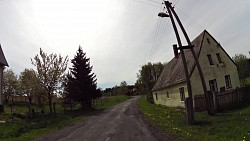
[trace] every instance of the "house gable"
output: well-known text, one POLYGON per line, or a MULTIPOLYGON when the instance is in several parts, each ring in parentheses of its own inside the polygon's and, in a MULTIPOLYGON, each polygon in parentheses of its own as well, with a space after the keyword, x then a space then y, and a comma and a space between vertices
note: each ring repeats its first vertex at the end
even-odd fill
POLYGON ((8 66, 8 64, 5 57, 3 52, 2 49, 2 48, 0 43, 0 65, 4 66, 8 66))
MULTIPOLYGON (((199 56, 199 62, 201 66, 205 80, 207 88, 207 90, 211 90, 210 86, 209 81, 216 81, 216 86, 218 91, 223 90, 227 90, 226 86, 225 77, 229 75, 232 83, 232 85, 231 89, 235 88, 240 86, 237 68, 235 64, 230 57, 216 40, 206 31, 205 32, 199 56)), ((190 78, 193 94, 193 95, 202 94, 204 93, 200 81, 200 77, 197 68, 195 68, 190 78)))
MULTIPOLYGON (((173 58, 169 63, 165 65, 163 70, 159 78, 153 88, 152 91, 155 91, 167 88, 168 87, 186 81, 185 78, 185 74, 182 60, 180 55, 179 54, 177 58, 173 58)), ((195 62, 193 58, 193 56, 190 50, 184 50, 185 55, 188 69, 189 75, 190 77, 195 67, 195 62)), ((194 46, 194 50, 197 56, 199 56, 200 52, 201 45, 203 40, 203 38, 205 31, 204 31, 192 41, 192 43, 194 46)))

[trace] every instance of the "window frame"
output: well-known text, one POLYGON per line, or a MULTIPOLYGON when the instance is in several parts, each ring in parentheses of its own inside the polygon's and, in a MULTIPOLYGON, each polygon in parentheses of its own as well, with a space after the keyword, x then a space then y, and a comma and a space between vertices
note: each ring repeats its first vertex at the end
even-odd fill
POLYGON ((226 89, 228 89, 232 88, 231 78, 230 75, 225 75, 225 76, 226 89))
POLYGON ((179 88, 181 102, 185 101, 185 92, 184 87, 183 87, 179 88))
POLYGON ((212 60, 212 55, 210 54, 207 55, 209 62, 210 65, 214 65, 213 58, 212 60))
POLYGON ((167 95, 167 99, 170 99, 169 92, 167 90, 166 95, 167 95))
POLYGON ((217 92, 218 92, 218 88, 216 79, 212 79, 214 80, 209 80, 209 83, 210 91, 217 92))
POLYGON ((156 93, 155 92, 156 100, 158 100, 158 94, 156 93))
POLYGON ((219 53, 216 53, 217 59, 219 63, 223 63, 221 59, 221 57, 219 53))

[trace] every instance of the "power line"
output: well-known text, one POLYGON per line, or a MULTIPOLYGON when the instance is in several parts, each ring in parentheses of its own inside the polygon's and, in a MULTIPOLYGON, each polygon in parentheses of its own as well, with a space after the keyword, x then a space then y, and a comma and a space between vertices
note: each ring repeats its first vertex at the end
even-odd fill
POLYGON ((150 58, 152 54, 154 49, 154 45, 157 39, 159 32, 159 27, 161 23, 160 22, 160 17, 158 17, 157 24, 155 32, 154 37, 152 44, 152 46, 150 52, 150 58))
MULTIPOLYGON (((158 52, 162 44, 163 38, 164 37, 166 37, 170 34, 168 34, 165 36, 166 35, 164 34, 169 32, 170 28, 168 28, 169 23, 169 19, 167 23, 166 21, 165 24, 163 27, 162 31, 163 31, 159 39, 159 41, 156 46, 155 49, 155 51, 151 59, 154 60, 156 55, 158 52)), ((169 38, 165 38, 167 39, 169 38)))
MULTIPOLYGON (((157 21, 157 25, 155 31, 154 37, 151 48, 149 56, 149 58, 151 58, 155 49, 154 47, 157 41, 158 41, 158 37, 160 32, 160 28, 162 23, 161 21, 162 21, 160 17, 158 17, 157 21)), ((163 11, 162 8, 163 5, 161 5, 160 12, 163 11)))
POLYGON ((181 11, 183 10, 177 7, 177 9, 179 12, 179 13, 183 19, 187 19, 185 20, 190 21, 190 23, 189 21, 190 25, 199 30, 199 29, 203 29, 203 26, 198 22, 190 16, 183 11, 181 11))
POLYGON ((159 4, 159 1, 151 0, 146 0, 149 1, 159 4))
POLYGON ((176 0, 174 4, 174 8, 176 6, 179 1, 180 0, 176 0))
POLYGON ((158 6, 145 2, 136 0, 133 0, 133 1, 144 4, 149 5, 155 7, 160 8, 162 7, 158 6))

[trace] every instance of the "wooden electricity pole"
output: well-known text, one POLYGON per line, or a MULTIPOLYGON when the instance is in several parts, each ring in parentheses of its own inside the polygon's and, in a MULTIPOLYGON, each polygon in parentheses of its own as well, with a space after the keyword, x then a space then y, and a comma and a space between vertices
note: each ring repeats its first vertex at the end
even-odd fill
POLYGON ((157 16, 164 17, 170 17, 173 28, 174 29, 178 44, 179 47, 176 46, 178 45, 174 45, 175 55, 176 57, 176 51, 175 49, 180 50, 180 56, 181 54, 184 69, 186 80, 188 92, 188 96, 189 96, 185 101, 185 105, 187 109, 187 122, 188 124, 192 124, 194 121, 193 101, 192 89, 191 86, 190 77, 188 71, 187 64, 185 56, 183 49, 190 49, 195 61, 200 77, 204 93, 205 97, 206 97, 206 101, 208 109, 208 114, 213 115, 215 114, 213 104, 211 101, 212 100, 211 97, 208 96, 207 89, 203 73, 200 66, 198 59, 193 48, 194 47, 191 42, 180 20, 174 9, 169 1, 164 1, 165 4, 167 9, 168 14, 164 13, 159 13, 159 15, 157 16), (183 46, 179 35, 178 30, 175 23, 174 16, 183 33, 188 44, 188 46, 183 46))
POLYGON ((208 109, 208 114, 213 115, 215 115, 214 105, 212 100, 211 96, 208 95, 207 89, 204 76, 199 63, 198 58, 196 55, 196 54, 192 46, 193 46, 180 20, 173 7, 172 7, 170 2, 166 1, 165 2, 166 7, 169 7, 173 13, 183 33, 187 42, 189 47, 191 47, 188 49, 190 49, 196 64, 200 77, 203 89, 204 94, 206 98, 206 101, 208 109))

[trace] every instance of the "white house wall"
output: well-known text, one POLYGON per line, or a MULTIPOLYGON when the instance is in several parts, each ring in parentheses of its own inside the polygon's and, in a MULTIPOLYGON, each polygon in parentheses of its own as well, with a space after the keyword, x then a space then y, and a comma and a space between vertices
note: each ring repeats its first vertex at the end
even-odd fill
POLYGON ((186 82, 182 82, 184 83, 180 83, 175 85, 162 90, 156 91, 153 93, 153 96, 155 104, 159 104, 164 105, 171 107, 184 107, 185 105, 184 106, 184 101, 181 101, 179 88, 184 87, 185 98, 186 97, 188 97, 187 87, 186 82), (169 94, 169 98, 167 98, 167 91, 169 94), (157 99, 156 97, 157 94, 157 99))

